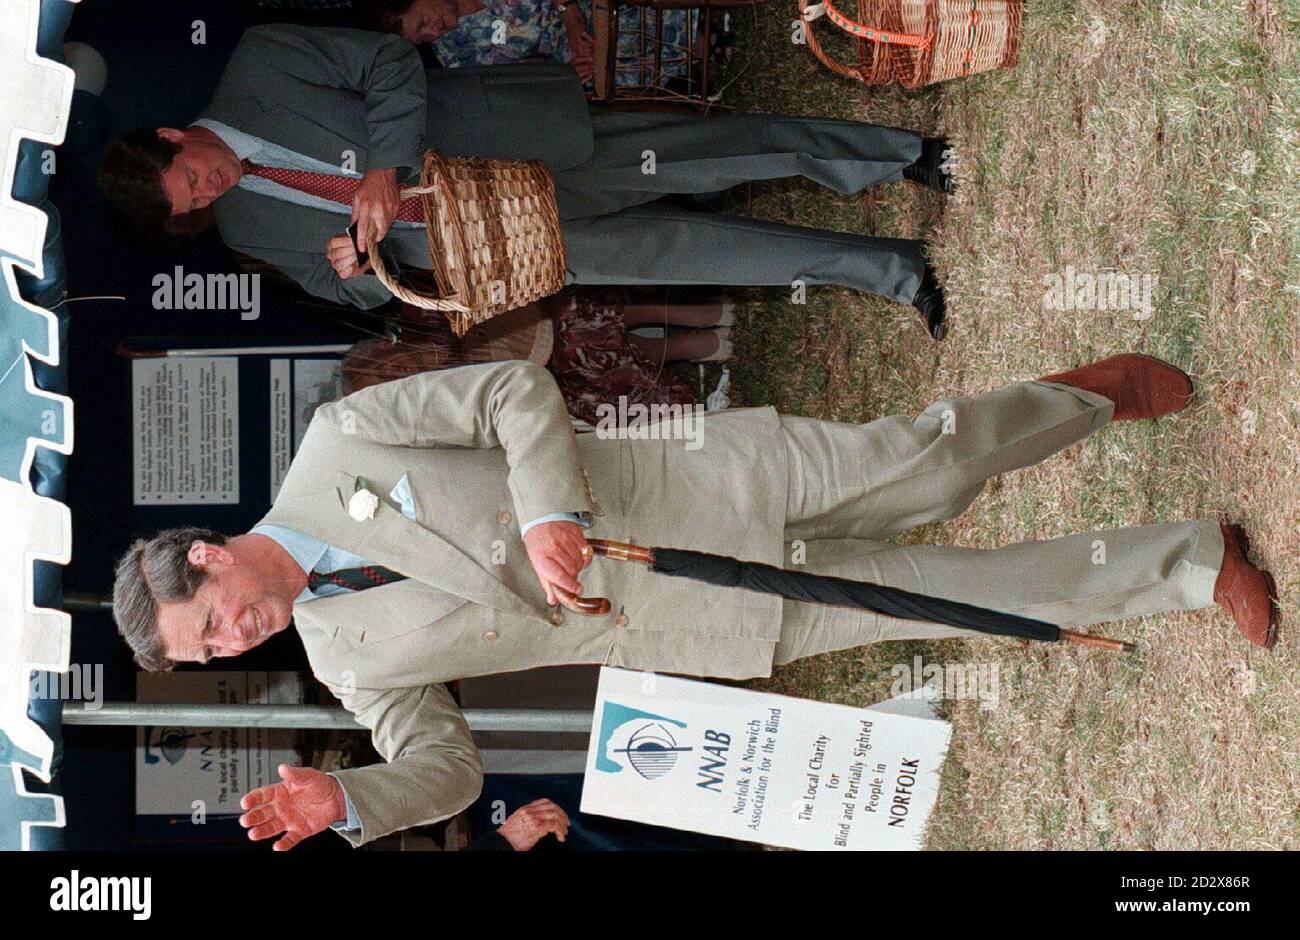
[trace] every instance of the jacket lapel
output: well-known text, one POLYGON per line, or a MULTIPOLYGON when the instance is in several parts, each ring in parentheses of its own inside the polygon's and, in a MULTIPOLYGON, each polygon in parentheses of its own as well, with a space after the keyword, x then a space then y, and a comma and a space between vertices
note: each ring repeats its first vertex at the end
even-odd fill
MULTIPOLYGON (((364 558, 469 601, 506 613, 550 623, 544 613, 525 602, 458 548, 420 524, 408 519, 382 497, 374 518, 358 522, 350 517, 347 507, 357 476, 340 472, 338 486, 302 496, 280 498, 264 521, 297 529, 364 558)), ((388 592, 392 586, 385 586, 374 593, 388 592)))

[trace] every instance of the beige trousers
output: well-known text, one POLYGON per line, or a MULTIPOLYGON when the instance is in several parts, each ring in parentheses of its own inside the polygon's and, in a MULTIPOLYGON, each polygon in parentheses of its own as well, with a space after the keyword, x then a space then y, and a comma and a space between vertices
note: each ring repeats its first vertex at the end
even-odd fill
MULTIPOLYGON (((1224 547, 1217 522, 1205 520, 1099 531, 988 550, 933 545, 899 546, 882 541, 915 526, 954 518, 967 508, 990 477, 1039 462, 1108 423, 1114 405, 1101 396, 1056 383, 1022 382, 982 395, 937 401, 913 421, 894 415, 861 426, 782 416, 790 468, 786 531, 792 567, 884 584, 1037 618, 1070 627, 1210 605, 1224 547)), ((787 600, 774 663, 884 640, 979 635, 968 630, 892 618, 865 611, 787 600)))

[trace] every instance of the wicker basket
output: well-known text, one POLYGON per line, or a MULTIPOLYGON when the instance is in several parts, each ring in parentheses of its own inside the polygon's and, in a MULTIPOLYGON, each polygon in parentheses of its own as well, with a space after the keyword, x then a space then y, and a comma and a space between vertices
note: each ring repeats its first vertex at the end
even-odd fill
POLYGON ((1017 60, 1023 21, 1023 0, 858 0, 858 19, 848 18, 834 0, 824 0, 815 4, 799 0, 808 47, 820 61, 839 74, 874 86, 896 81, 910 88, 1013 66, 1017 60), (848 66, 831 58, 815 37, 813 22, 823 14, 835 25, 859 38, 859 63, 848 66))
POLYGON ((420 186, 403 189, 401 196, 422 195, 433 274, 437 284, 436 295, 400 284, 385 270, 373 237, 367 248, 376 276, 395 296, 417 307, 445 312, 456 335, 462 336, 474 325, 559 291, 565 285, 565 252, 554 196, 554 182, 542 161, 515 161, 446 157, 429 150, 424 155, 420 186))

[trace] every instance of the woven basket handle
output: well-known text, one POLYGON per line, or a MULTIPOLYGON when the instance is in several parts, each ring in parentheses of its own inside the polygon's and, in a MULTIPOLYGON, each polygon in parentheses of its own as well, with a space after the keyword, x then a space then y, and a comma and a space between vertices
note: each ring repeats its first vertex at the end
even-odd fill
MULTIPOLYGON (((469 307, 456 301, 433 297, 413 290, 399 283, 386 269, 378 248, 378 241, 372 228, 368 234, 367 253, 374 273, 379 280, 395 297, 420 309, 443 312, 468 313, 469 307)), ((426 186, 417 186, 401 188, 399 201, 414 196, 434 192, 437 188, 437 183, 426 186)))
POLYGON ((879 46, 902 45, 928 49, 932 41, 931 37, 905 33, 896 33, 878 29, 857 22, 845 16, 827 0, 812 4, 807 0, 798 0, 801 17, 804 23, 805 36, 809 49, 820 62, 837 74, 863 83, 880 82, 880 78, 872 79, 870 68, 859 65, 846 65, 835 60, 823 49, 814 32, 813 21, 824 14, 834 23, 862 39, 870 41, 879 46))
POLYGON ((829 0, 825 0, 813 5, 806 4, 806 0, 800 0, 801 14, 803 12, 807 30, 811 31, 810 17, 814 19, 824 12, 828 19, 842 29, 861 39, 882 44, 909 46, 924 49, 930 49, 932 37, 916 34, 889 31, 870 26, 852 19, 841 12, 829 0))

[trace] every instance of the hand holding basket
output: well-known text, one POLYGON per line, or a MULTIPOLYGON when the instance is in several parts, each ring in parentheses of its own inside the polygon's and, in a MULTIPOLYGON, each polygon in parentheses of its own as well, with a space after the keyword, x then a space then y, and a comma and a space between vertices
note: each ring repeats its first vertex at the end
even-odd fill
POLYGON ((385 268, 373 233, 366 248, 375 275, 396 297, 419 308, 445 312, 456 335, 463 335, 474 325, 560 291, 565 281, 565 251, 554 196, 554 182, 542 161, 513 161, 443 156, 428 150, 424 156, 420 185, 402 189, 400 198, 421 195, 424 207, 432 271, 439 290, 433 295, 399 283, 385 268))

